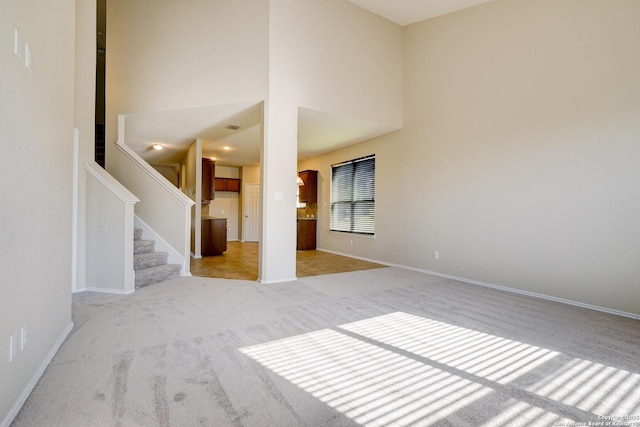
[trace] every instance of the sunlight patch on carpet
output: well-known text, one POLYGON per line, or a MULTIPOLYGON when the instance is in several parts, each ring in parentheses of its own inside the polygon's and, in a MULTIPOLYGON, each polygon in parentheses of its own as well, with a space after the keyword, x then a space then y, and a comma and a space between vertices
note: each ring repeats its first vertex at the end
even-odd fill
POLYGON ((556 352, 473 330, 401 312, 398 312, 340 326, 340 328, 443 364, 501 384, 509 383, 518 377, 532 370, 560 354, 556 352))
MULTIPOLYGON (((562 354, 555 351, 402 312, 398 312, 344 325, 340 328, 394 347, 501 384, 509 384, 562 354)), ((585 360, 574 358, 562 364, 553 372, 546 375, 527 389, 535 394, 581 410, 590 412, 597 416, 619 416, 639 414, 640 408, 640 375, 631 372, 585 360)))
POLYGON ((635 420, 637 425, 640 425, 640 375, 627 371, 581 359, 572 359, 571 361, 529 388, 532 392, 580 409, 604 416, 621 417, 636 415, 630 420, 635 420))
POLYGON ((339 326, 334 330, 326 329, 239 349, 243 353, 358 423, 367 426, 400 426, 431 425, 445 419, 465 418, 465 408, 470 405, 486 405, 485 418, 472 420, 478 426, 546 426, 598 420, 602 416, 626 416, 636 414, 640 409, 640 376, 634 373, 584 360, 571 358, 556 351, 402 312, 397 312, 339 326), (505 387, 517 387, 526 397, 522 401, 510 398, 503 403, 499 391, 505 387), (564 418, 559 413, 572 414, 573 419, 564 418))
POLYGON ((429 423, 439 420, 491 392, 488 388, 381 348, 330 330, 322 330, 315 332, 241 349, 242 352, 362 425, 392 425, 407 426, 419 421, 429 423))

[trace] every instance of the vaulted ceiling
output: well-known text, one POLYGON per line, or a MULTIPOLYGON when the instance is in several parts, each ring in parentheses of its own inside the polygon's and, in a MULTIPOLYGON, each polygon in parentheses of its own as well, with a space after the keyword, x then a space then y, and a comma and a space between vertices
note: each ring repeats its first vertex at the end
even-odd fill
MULTIPOLYGON (((178 163, 184 155, 190 144, 197 139, 203 140, 203 156, 216 158, 221 166, 239 166, 260 163, 261 131, 261 104, 232 104, 180 110, 132 114, 126 117, 126 143, 151 164, 166 165, 178 163), (166 149, 157 152, 150 147, 155 143, 161 143, 166 149), (229 125, 239 126, 230 130, 229 125)), ((395 130, 378 124, 303 108, 299 108, 298 159, 304 159, 375 137, 395 130)), ((492 0, 345 0, 397 24, 403 26, 487 2, 492 0)))
POLYGON ((404 26, 431 18, 491 1, 492 0, 395 0, 391 1, 387 0, 347 0, 362 8, 366 9, 399 25, 404 26))

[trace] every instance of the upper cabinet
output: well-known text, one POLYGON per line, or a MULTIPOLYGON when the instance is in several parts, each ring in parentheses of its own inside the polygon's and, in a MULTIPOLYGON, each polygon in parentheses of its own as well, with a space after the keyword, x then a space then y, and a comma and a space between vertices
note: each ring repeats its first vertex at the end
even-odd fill
POLYGON ((215 162, 211 160, 206 158, 202 158, 202 201, 210 201, 215 199, 215 187, 214 183, 215 175, 215 162))
POLYGON ((317 175, 319 173, 315 170, 307 170, 297 173, 304 183, 305 184, 299 187, 299 202, 308 203, 317 203, 317 175))
POLYGON ((241 179, 235 178, 219 178, 215 177, 215 191, 239 192, 241 188, 241 179))

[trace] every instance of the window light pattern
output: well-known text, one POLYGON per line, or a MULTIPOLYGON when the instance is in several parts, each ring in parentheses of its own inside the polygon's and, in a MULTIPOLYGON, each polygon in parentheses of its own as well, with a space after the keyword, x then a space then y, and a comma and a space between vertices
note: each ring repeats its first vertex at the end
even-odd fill
POLYGON ((421 426, 433 425, 448 417, 460 417, 466 407, 499 401, 487 415, 488 419, 476 420, 480 426, 528 426, 573 425, 577 422, 596 421, 600 418, 640 414, 640 375, 613 367, 571 357, 558 352, 509 339, 401 312, 397 312, 339 326, 334 330, 327 329, 239 349, 245 354, 361 425, 378 427, 421 426), (500 401, 498 392, 507 387, 518 387, 521 397, 500 401), (581 413, 586 419, 567 420, 558 413, 581 413), (539 399, 552 403, 544 409, 535 405, 539 399), (559 409, 557 413, 550 412, 549 406, 559 409))
POLYGON ((532 392, 597 415, 614 416, 637 414, 636 422, 640 425, 640 375, 624 370, 576 358, 570 360, 563 364, 554 372, 529 388, 532 392))
POLYGON ((331 330, 320 331, 240 349, 244 353, 330 406, 361 424, 371 426, 391 426, 430 425, 489 393, 491 389, 389 351, 331 330))
POLYGON ((512 383, 537 367, 554 359, 556 370, 526 389, 536 394, 597 415, 636 414, 640 412, 640 375, 627 371, 580 359, 569 358, 557 352, 488 334, 409 314, 399 312, 341 326, 344 329, 383 343, 501 384, 512 383))
POLYGON ((446 365, 501 384, 505 384, 553 358, 560 353, 500 337, 405 313, 399 312, 341 326, 341 328, 446 365))

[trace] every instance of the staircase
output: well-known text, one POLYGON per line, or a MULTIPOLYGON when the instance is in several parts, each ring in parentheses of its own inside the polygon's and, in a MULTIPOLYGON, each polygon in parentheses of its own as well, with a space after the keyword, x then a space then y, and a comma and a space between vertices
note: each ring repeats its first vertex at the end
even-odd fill
POLYGON ((167 264, 168 253, 164 252, 155 252, 155 241, 151 240, 142 240, 142 236, 143 230, 136 228, 134 231, 134 259, 135 281, 135 288, 137 289, 173 278, 178 277, 180 272, 181 266, 177 264, 167 264))

